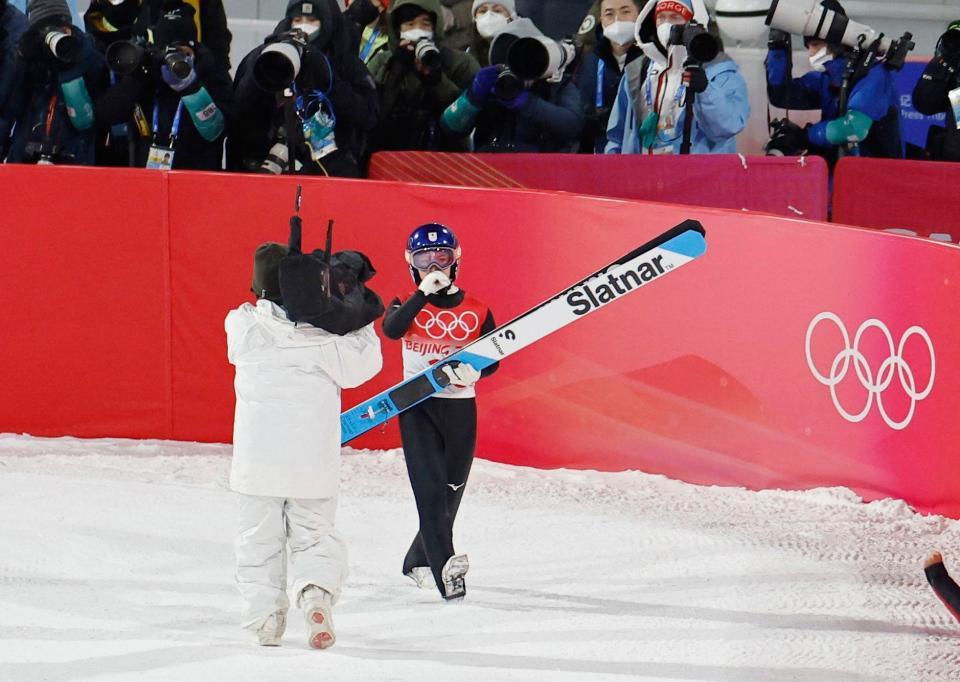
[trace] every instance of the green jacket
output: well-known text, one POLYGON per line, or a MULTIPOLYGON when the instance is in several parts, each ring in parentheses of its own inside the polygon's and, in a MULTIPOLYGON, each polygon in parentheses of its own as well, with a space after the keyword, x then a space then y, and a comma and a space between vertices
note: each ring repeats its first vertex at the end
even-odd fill
POLYGON ((439 0, 395 0, 391 5, 387 19, 390 49, 378 52, 368 63, 368 67, 378 85, 381 105, 381 120, 371 139, 372 151, 385 150, 462 149, 464 143, 440 140, 438 121, 443 112, 468 87, 480 66, 472 56, 446 47, 442 43, 444 36, 442 11, 439 0), (434 18, 435 40, 442 56, 440 72, 427 77, 417 71, 411 53, 407 55, 398 52, 400 40, 398 27, 392 19, 397 8, 410 4, 421 7, 434 18))

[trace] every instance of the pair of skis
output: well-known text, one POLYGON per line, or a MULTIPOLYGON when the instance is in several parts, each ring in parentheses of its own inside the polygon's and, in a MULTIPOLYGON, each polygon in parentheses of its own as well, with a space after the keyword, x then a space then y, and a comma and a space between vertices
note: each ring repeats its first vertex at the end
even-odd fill
POLYGON ((706 251, 705 231, 698 221, 686 220, 647 243, 635 249, 510 321, 500 326, 419 374, 403 381, 341 414, 342 444, 346 443, 443 390, 450 382, 442 368, 446 364, 466 362, 481 370, 538 341, 551 333, 624 296, 663 277, 702 255, 706 251))

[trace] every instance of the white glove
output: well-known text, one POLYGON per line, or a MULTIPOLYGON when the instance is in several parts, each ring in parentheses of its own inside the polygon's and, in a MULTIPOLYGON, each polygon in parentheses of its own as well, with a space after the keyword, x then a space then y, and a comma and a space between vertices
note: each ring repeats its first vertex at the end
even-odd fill
POLYGON ((451 280, 447 275, 440 271, 434 271, 423 278, 419 286, 419 290, 428 296, 435 294, 451 285, 451 280))
POLYGON ((448 377, 452 385, 458 387, 468 387, 474 385, 481 378, 481 373, 468 363, 461 362, 455 367, 451 364, 443 365, 442 370, 448 377))

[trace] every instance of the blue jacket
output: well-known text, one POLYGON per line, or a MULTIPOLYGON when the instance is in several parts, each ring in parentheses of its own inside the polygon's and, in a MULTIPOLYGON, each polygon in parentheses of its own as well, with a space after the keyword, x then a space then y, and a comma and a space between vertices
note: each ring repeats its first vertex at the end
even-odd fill
MULTIPOLYGON (((746 84, 736 63, 722 52, 719 57, 703 67, 709 83, 705 91, 697 95, 693 106, 694 118, 691 134, 691 154, 736 153, 736 135, 743 130, 749 117, 750 109, 746 84)), ((659 73, 656 69, 649 69, 642 83, 628 67, 621 81, 608 124, 606 154, 628 154, 645 152, 649 148, 643 148, 640 126, 637 115, 639 98, 644 98, 649 103, 655 95, 659 73)), ((670 139, 659 138, 654 146, 675 154, 679 154, 682 143, 682 132, 686 114, 685 110, 680 113, 676 126, 676 136, 670 139)))
POLYGON ((0 31, 2 35, 0 42, 0 161, 3 158, 17 113, 16 108, 17 98, 13 97, 14 90, 17 85, 17 62, 16 51, 19 40, 29 27, 26 16, 13 6, 8 5, 0 18, 0 31))
MULTIPOLYGON (((603 36, 598 22, 597 45, 595 49, 581 58, 574 80, 578 86, 585 116, 585 125, 581 140, 581 152, 590 153, 603 153, 607 142, 606 133, 610 112, 616 100, 621 78, 620 68, 610 46, 610 41, 603 36), (602 76, 602 83, 598 90, 598 76, 602 76)), ((627 53, 624 68, 636 60, 644 61, 643 52, 637 47, 631 47, 627 53)))
POLYGON ((82 42, 81 52, 76 63, 63 71, 51 66, 52 58, 45 56, 28 59, 18 58, 18 72, 14 95, 16 111, 16 122, 7 161, 17 163, 37 161, 27 148, 30 143, 48 142, 56 146, 58 153, 55 162, 77 165, 93 165, 95 161, 95 125, 93 105, 109 83, 104 55, 95 49, 93 38, 73 27, 82 42), (80 112, 71 97, 79 92, 82 96, 80 112), (78 115, 87 119, 77 128, 78 115), (54 105, 52 117, 47 115, 52 101, 54 105))
MULTIPOLYGON (((789 52, 782 49, 770 49, 766 62, 766 74, 769 101, 775 106, 786 109, 810 110, 821 109, 821 121, 809 128, 808 137, 812 143, 821 147, 829 147, 826 137, 826 126, 839 117, 839 96, 846 59, 837 57, 826 62, 824 72, 811 71, 798 78, 790 78, 792 66, 789 52)), ((899 100, 892 73, 880 63, 871 68, 865 76, 855 83, 848 98, 848 111, 857 111, 869 117, 873 123, 867 136, 859 145, 859 154, 864 156, 890 158, 901 158, 903 154, 900 129, 899 100)))

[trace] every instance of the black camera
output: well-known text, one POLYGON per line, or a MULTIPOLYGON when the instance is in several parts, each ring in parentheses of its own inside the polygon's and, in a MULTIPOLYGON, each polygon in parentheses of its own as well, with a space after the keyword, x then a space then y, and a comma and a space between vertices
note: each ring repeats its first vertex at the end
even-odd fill
POLYGON ((764 146, 765 154, 769 156, 802 156, 808 149, 808 140, 806 131, 798 125, 786 119, 777 119, 770 122, 771 137, 764 146))
POLYGON ((258 85, 265 90, 272 92, 279 92, 291 86, 299 74, 302 66, 303 53, 308 41, 307 35, 303 31, 293 30, 286 33, 277 35, 273 41, 265 47, 257 57, 253 67, 253 76, 258 85))
POLYGON ((429 71, 434 71, 441 67, 441 57, 439 49, 433 41, 424 37, 416 43, 414 49, 415 58, 429 71))
POLYGON ((26 163, 34 163, 38 165, 52 165, 58 163, 68 163, 73 159, 72 155, 63 154, 60 146, 50 141, 32 141, 25 144, 24 155, 26 163))
POLYGON ((145 44, 140 40, 133 41, 116 41, 108 47, 105 54, 108 67, 117 74, 123 76, 131 73, 141 66, 148 68, 158 68, 164 64, 180 79, 188 77, 192 68, 186 55, 173 46, 168 46, 161 50, 145 44))
POLYGON ((494 84, 493 91, 495 96, 502 100, 514 100, 524 89, 524 82, 509 67, 505 67, 499 74, 494 84))
POLYGON ((720 45, 716 38, 708 32, 706 28, 700 24, 693 22, 672 26, 668 43, 672 45, 681 45, 685 47, 689 58, 694 61, 702 63, 708 63, 715 59, 720 51, 720 45))
POLYGON ((48 28, 42 35, 42 41, 50 53, 57 59, 63 62, 70 64, 74 63, 79 55, 81 46, 79 39, 73 35, 65 33, 57 28, 48 28))

